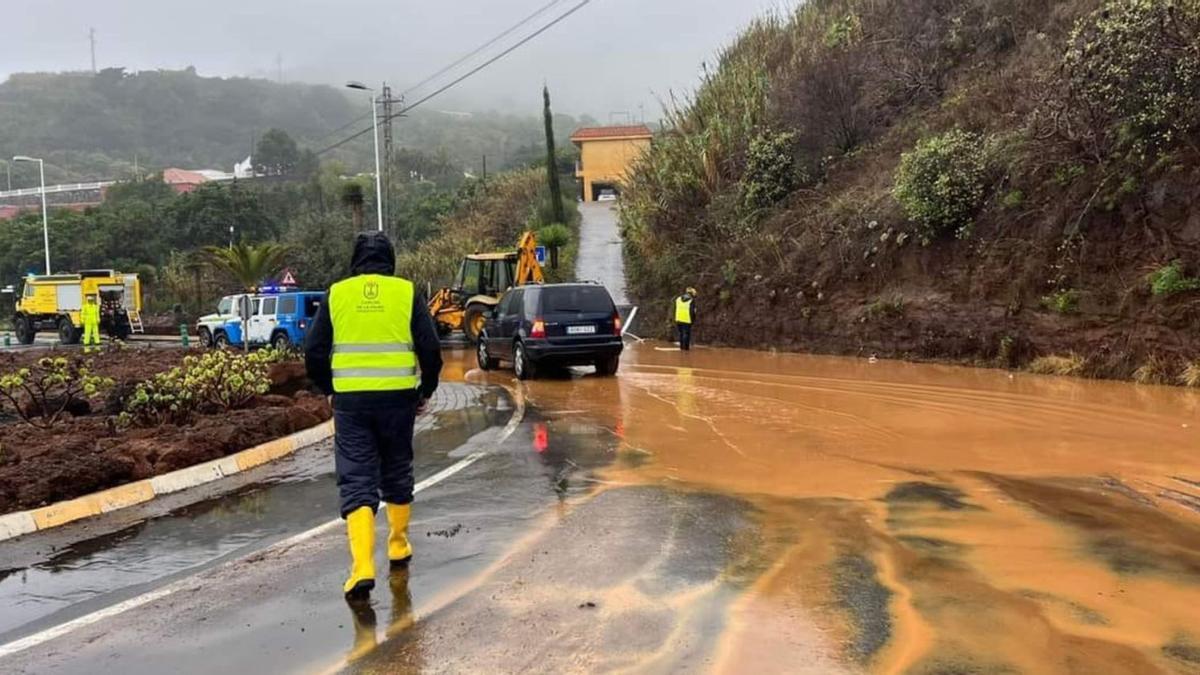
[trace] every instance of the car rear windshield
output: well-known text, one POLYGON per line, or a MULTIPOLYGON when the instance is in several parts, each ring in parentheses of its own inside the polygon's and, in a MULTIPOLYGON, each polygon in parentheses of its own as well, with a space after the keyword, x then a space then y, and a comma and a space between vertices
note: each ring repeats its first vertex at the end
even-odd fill
POLYGON ((611 298, 608 293, 603 287, 595 286, 578 286, 579 287, 543 288, 541 291, 543 311, 548 314, 557 313, 607 313, 612 312, 614 308, 611 298))

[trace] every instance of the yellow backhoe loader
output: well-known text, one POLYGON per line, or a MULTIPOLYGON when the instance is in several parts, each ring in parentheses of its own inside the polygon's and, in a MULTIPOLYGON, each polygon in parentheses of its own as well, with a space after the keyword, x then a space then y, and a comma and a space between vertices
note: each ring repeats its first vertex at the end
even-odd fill
POLYGON ((466 256, 462 263, 454 287, 438 290, 429 301, 429 309, 435 320, 440 334, 445 335, 461 329, 472 343, 476 343, 486 321, 486 312, 497 305, 502 294, 511 287, 544 283, 544 275, 536 255, 537 243, 533 232, 524 232, 521 237, 516 251, 495 253, 478 253, 466 256))

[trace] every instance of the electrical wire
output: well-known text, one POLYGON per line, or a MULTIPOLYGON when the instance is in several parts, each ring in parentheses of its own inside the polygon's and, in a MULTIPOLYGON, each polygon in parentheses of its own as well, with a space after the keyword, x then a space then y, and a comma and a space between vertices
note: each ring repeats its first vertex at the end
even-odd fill
MULTIPOLYGON (((412 110, 445 92, 510 54, 577 12, 592 1, 582 0, 580 2, 539 29, 476 67, 413 103, 404 107, 399 111, 380 121, 385 122, 404 115, 412 110)), ((362 130, 338 142, 328 146, 315 153, 319 156, 338 148, 366 134, 371 133, 374 126, 362 130)))
MULTIPOLYGON (((446 73, 451 71, 507 37, 546 12, 553 7, 563 2, 565 0, 552 0, 504 31, 492 38, 475 49, 423 79, 400 94, 403 97, 409 95, 446 73)), ((317 141, 323 141, 339 134, 348 128, 370 117, 371 113, 369 112, 358 116, 346 123, 318 137, 317 141)))
POLYGON ((442 75, 454 69, 516 31, 553 7, 563 2, 565 0, 553 0, 548 3, 479 47, 450 64, 437 71, 406 90, 405 95, 411 94, 442 75))

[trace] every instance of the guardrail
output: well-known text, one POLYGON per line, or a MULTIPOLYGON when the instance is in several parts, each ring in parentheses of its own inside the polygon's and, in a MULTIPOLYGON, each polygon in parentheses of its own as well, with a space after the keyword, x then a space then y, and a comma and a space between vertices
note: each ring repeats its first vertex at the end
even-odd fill
MULTIPOLYGON (((46 194, 53 194, 67 192, 96 190, 100 190, 108 186, 115 184, 116 181, 99 181, 97 182, 53 185, 45 188, 46 194)), ((28 188, 5 191, 0 191, 0 198, 29 196, 41 194, 41 187, 36 188, 28 188)))

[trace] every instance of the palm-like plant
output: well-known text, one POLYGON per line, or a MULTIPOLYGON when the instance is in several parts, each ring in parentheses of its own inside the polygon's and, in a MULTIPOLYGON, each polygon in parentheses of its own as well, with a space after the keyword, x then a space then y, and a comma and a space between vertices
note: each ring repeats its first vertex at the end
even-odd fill
POLYGON ((210 264, 214 267, 227 273, 245 289, 251 291, 265 280, 280 271, 290 250, 288 246, 272 242, 268 242, 258 245, 239 243, 229 248, 215 247, 208 247, 204 249, 210 264))

